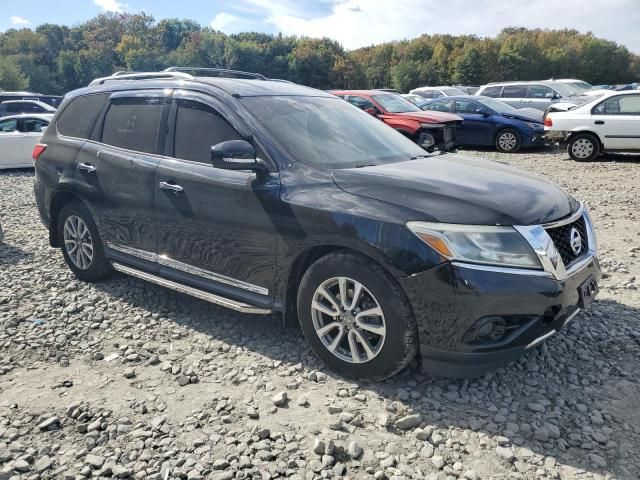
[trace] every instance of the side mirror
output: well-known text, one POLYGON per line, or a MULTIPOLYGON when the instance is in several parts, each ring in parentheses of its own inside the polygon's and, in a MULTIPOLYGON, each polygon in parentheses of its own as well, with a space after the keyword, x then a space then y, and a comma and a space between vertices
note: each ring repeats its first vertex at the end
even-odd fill
POLYGON ((482 108, 478 108, 475 113, 480 114, 484 116, 489 116, 492 114, 487 110, 482 108))
POLYGON ((376 108, 371 107, 364 110, 364 111, 369 114, 373 116, 377 116, 379 112, 378 112, 376 108))
POLYGON ((254 147, 248 142, 244 140, 233 140, 223 142, 211 147, 211 161, 214 167, 222 169, 233 170, 245 170, 262 171, 266 170, 265 166, 260 160, 256 158, 256 153, 254 147))

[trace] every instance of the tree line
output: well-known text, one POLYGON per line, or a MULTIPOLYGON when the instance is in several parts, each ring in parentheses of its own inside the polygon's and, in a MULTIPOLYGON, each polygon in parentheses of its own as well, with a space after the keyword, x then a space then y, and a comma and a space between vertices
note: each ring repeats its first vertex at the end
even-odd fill
POLYGON ((0 88, 6 90, 30 90, 47 94, 61 94, 88 84, 94 78, 109 75, 117 70, 138 71, 156 71, 171 66, 221 67, 261 73, 269 77, 285 79, 317 88, 396 88, 404 92, 418 86, 455 84, 478 85, 492 81, 576 77, 595 84, 627 83, 640 80, 640 57, 621 45, 573 30, 552 30, 507 28, 494 38, 480 38, 476 36, 426 35, 410 40, 392 42, 348 51, 332 39, 274 35, 252 32, 229 35, 200 25, 193 20, 165 19, 157 22, 147 14, 107 13, 73 27, 45 23, 34 29, 12 29, 0 34, 0 88))

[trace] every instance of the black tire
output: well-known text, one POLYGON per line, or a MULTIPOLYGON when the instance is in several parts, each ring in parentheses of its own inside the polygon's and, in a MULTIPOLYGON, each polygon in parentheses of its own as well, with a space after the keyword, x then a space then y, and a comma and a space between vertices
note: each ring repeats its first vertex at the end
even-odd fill
POLYGON ((520 149, 521 145, 521 137, 519 133, 515 130, 510 128, 506 128, 499 131, 495 139, 495 146, 498 151, 505 153, 515 153, 520 149))
MULTIPOLYGON (((361 380, 380 381, 392 376, 407 366, 418 352, 418 330, 412 310, 404 293, 393 277, 386 272, 381 266, 364 256, 343 251, 333 253, 321 258, 311 265, 302 278, 298 292, 297 303, 298 314, 303 333, 314 351, 329 367, 345 377, 361 380), (362 363, 353 363, 340 358, 330 351, 316 331, 312 309, 312 305, 316 291, 324 282, 337 277, 347 277, 362 284, 367 291, 363 296, 363 303, 372 299, 378 303, 384 316, 383 321, 386 328, 384 340, 379 346, 376 355, 362 363)), ((371 334, 357 326, 355 321, 350 327, 371 339, 371 334)), ((347 346, 349 332, 345 329, 347 346)), ((362 308, 371 308, 370 303, 362 308)), ((334 321, 328 315, 329 323, 334 321)))
POLYGON ((78 279, 88 282, 95 282, 107 278, 112 272, 111 266, 105 255, 102 241, 97 228, 89 211, 82 203, 73 202, 64 205, 60 211, 57 222, 58 230, 58 238, 65 261, 70 269, 78 279), (87 227, 93 248, 93 254, 91 260, 84 269, 79 267, 71 257, 65 242, 64 231, 67 220, 72 216, 81 219, 87 227))
POLYGON ((600 155, 600 144, 598 139, 595 135, 587 133, 573 135, 567 144, 567 152, 574 161, 591 161, 600 155))

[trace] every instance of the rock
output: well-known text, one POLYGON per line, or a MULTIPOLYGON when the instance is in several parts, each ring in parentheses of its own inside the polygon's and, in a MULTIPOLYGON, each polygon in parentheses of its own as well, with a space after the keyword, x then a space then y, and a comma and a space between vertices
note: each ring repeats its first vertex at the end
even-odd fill
POLYGON ((213 465, 213 469, 216 470, 224 470, 228 468, 229 466, 229 462, 225 459, 218 459, 214 461, 213 465))
POLYGON ((363 452, 363 448, 355 441, 353 441, 349 443, 347 450, 347 454, 353 459, 357 459, 361 456, 363 452))
POLYGON ((187 376, 183 374, 179 374, 176 378, 177 382, 180 386, 185 386, 189 384, 190 382, 190 377, 187 376))
POLYGON ((463 474, 463 478, 467 480, 478 480, 478 476, 475 470, 466 470, 463 474))
POLYGON ((319 438, 315 438, 314 440, 313 451, 318 455, 323 455, 325 452, 325 443, 321 440, 319 438))
POLYGON ((45 471, 50 469, 52 463, 50 457, 46 455, 43 456, 37 459, 33 467, 33 470, 38 473, 41 473, 45 471))
POLYGON ((84 459, 84 463, 87 464, 95 469, 97 469, 101 468, 105 461, 104 457, 92 454, 88 454, 84 459))
POLYGON ((443 469, 445 465, 445 461, 443 456, 439 455, 434 455, 431 459, 431 461, 434 467, 439 470, 443 469))
POLYGON ((124 370, 122 374, 124 378, 128 379, 132 379, 136 377, 136 373, 134 369, 132 368, 128 368, 124 370))
POLYGON ((121 465, 116 465, 112 467, 112 476, 120 479, 132 477, 132 471, 128 468, 121 465))
POLYGON ((415 414, 411 414, 400 418, 396 423, 397 428, 404 430, 409 430, 417 427, 421 424, 422 420, 422 416, 416 413, 415 414))
POLYGON ((13 470, 17 472, 22 473, 29 471, 30 467, 29 463, 24 460, 20 459, 14 462, 12 466, 13 470))
POLYGON ((285 406, 288 400, 288 396, 286 391, 281 391, 272 397, 272 401, 274 405, 278 407, 282 407, 285 406))
POLYGON ((56 416, 52 416, 43 421, 39 424, 38 423, 38 428, 41 430, 51 430, 58 429, 60 423, 60 419, 56 416))
POLYGON ((215 474, 210 478, 213 480, 232 480, 234 477, 234 473, 229 471, 225 471, 225 472, 215 474))
POLYGON ((514 455, 511 449, 506 447, 498 446, 495 450, 497 455, 504 460, 509 463, 514 459, 514 455))

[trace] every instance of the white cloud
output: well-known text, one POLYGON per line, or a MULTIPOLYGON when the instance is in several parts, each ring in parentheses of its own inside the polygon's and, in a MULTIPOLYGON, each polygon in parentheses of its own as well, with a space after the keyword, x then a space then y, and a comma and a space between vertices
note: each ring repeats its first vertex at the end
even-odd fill
POLYGON ((506 8, 505 3, 489 0, 452 0, 445 2, 434 0, 373 1, 369 0, 332 0, 329 13, 310 17, 304 15, 304 2, 273 0, 245 0, 251 5, 266 12, 266 21, 285 34, 329 37, 338 40, 345 48, 350 49, 389 41, 415 37, 425 33, 474 34, 481 36, 491 36, 510 26, 521 26, 529 28, 572 28, 583 32, 591 31, 596 35, 622 44, 636 52, 640 52, 640 37, 636 34, 640 19, 638 0, 565 0, 561 2, 554 0, 511 0, 506 8))
POLYGON ((30 21, 26 19, 19 16, 10 16, 10 21, 12 25, 30 25, 31 23, 30 21))
POLYGON ((93 0, 96 5, 100 7, 103 11, 121 13, 126 9, 127 5, 121 3, 116 0, 93 0))
POLYGON ((241 23, 242 19, 235 15, 225 12, 218 12, 210 23, 210 26, 216 30, 225 31, 232 27, 241 23))

